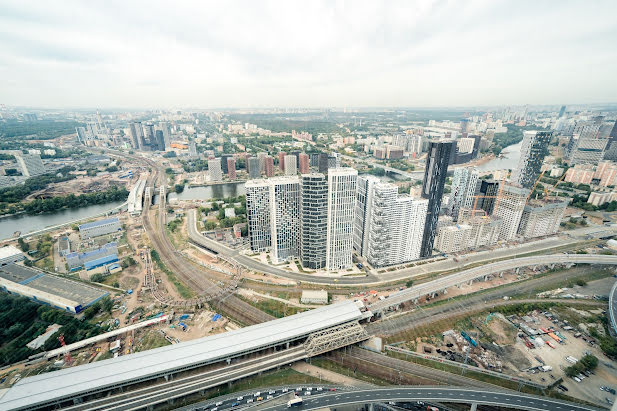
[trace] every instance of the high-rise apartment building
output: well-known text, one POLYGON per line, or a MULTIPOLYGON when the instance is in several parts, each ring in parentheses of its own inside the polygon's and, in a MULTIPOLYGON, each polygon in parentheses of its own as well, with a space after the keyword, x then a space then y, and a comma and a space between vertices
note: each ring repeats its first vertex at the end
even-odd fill
POLYGON ((273 177, 274 175, 274 166, 273 159, 271 156, 267 156, 264 160, 265 167, 265 173, 267 177, 273 177))
POLYGON ((223 173, 222 175, 221 159, 219 158, 215 158, 213 159, 209 159, 208 162, 208 169, 211 181, 221 181, 222 179, 223 173))
POLYGON ((564 105, 560 108, 558 116, 559 118, 563 117, 565 113, 566 107, 565 105, 564 105))
POLYGON ((443 193, 450 156, 450 152, 454 147, 454 142, 450 141, 431 141, 429 145, 422 191, 422 197, 428 200, 428 204, 420 254, 421 257, 430 257, 432 253, 443 193))
POLYGON ((236 178, 236 172, 235 159, 232 157, 228 158, 227 159, 227 173, 229 177, 230 180, 235 180, 236 178))
POLYGON ((541 168, 545 157, 548 153, 548 146, 552 137, 552 131, 524 131, 523 141, 521 147, 521 154, 519 160, 518 166, 512 173, 511 181, 525 188, 529 188, 533 187, 541 172, 541 168))
POLYGON ((271 238, 271 218, 270 195, 270 185, 266 180, 258 179, 256 180, 250 180, 245 183, 246 195, 246 208, 247 212, 249 241, 251 250, 255 252, 263 252, 270 249, 272 243, 271 238))
POLYGON ((156 130, 155 133, 155 138, 157 146, 157 149, 160 151, 165 151, 165 144, 164 135, 162 130, 156 130))
POLYGON ((265 171, 265 162, 267 155, 267 153, 265 152, 260 152, 256 154, 259 161, 260 172, 262 175, 265 171))
POLYGON ((420 258, 421 238, 426 218, 426 211, 428 204, 428 200, 418 200, 406 195, 398 196, 398 186, 390 183, 380 183, 373 185, 372 190, 370 213, 367 230, 368 234, 368 244, 366 256, 369 263, 376 267, 381 267, 403 263, 420 258))
POLYGON ((170 127, 168 122, 160 122, 160 127, 163 133, 164 149, 165 150, 169 149, 171 144, 171 134, 170 127))
POLYGON ((328 156, 328 169, 341 167, 341 158, 339 153, 334 152, 329 155, 328 156))
POLYGON ((247 162, 248 171, 250 180, 251 179, 257 179, 259 178, 261 174, 260 170, 259 159, 256 157, 250 157, 247 162))
POLYGON ((283 151, 280 151, 278 154, 279 163, 279 167, 282 172, 284 172, 285 168, 284 163, 285 155, 286 157, 287 153, 283 151))
POLYGON ((308 174, 310 171, 309 157, 308 155, 304 153, 300 153, 299 156, 298 162, 299 166, 299 170, 300 174, 308 174))
POLYGON ((469 237, 472 231, 472 227, 467 224, 457 224, 455 225, 450 225, 439 227, 435 240, 434 248, 444 253, 455 253, 467 249, 469 246, 469 237))
POLYGON ((451 215, 455 221, 457 221, 460 208, 470 208, 473 206, 475 198, 474 197, 478 183, 478 171, 474 168, 457 168, 454 172, 450 196, 449 205, 451 211, 451 215))
POLYGON ((516 237, 527 198, 530 190, 509 184, 505 184, 501 191, 501 195, 499 201, 494 210, 494 215, 502 219, 502 221, 499 238, 506 241, 512 240, 516 237))
POLYGON ((530 238, 551 235, 557 232, 569 201, 554 199, 548 199, 538 200, 532 199, 525 205, 518 230, 518 234, 526 238, 530 238))
POLYGON ((44 165, 39 154, 16 154, 14 156, 21 170, 22 175, 25 177, 33 177, 45 174, 46 170, 44 165))
POLYGON ((143 132, 144 136, 145 144, 151 147, 151 148, 157 146, 154 133, 154 125, 151 123, 145 123, 147 124, 143 124, 143 132))
POLYGON ((367 175, 363 176, 359 176, 357 182, 356 206, 354 228, 354 249, 360 256, 366 256, 368 248, 368 236, 370 223, 369 223, 371 212, 373 189, 373 185, 380 183, 380 179, 371 175, 367 175))
POLYGON ((286 155, 284 158, 285 170, 285 174, 289 176, 292 176, 297 174, 297 163, 296 156, 292 155, 286 155))
POLYGON ((609 143, 609 139, 605 138, 586 137, 580 136, 577 138, 573 138, 569 146, 569 158, 568 162, 570 165, 583 164, 596 164, 605 157, 605 151, 609 143))
POLYGON ((300 190, 301 188, 301 210, 300 214, 301 222, 301 252, 302 266, 307 268, 316 269, 321 269, 326 267, 326 260, 327 231, 328 213, 328 183, 325 175, 318 173, 304 174, 301 177, 300 190))
POLYGON ((335 270, 348 268, 352 265, 353 242, 353 235, 357 179, 357 170, 349 168, 338 168, 328 170, 328 213, 327 234, 326 267, 329 270, 335 270))
POLYGON ((273 262, 280 263, 295 257, 300 257, 301 236, 300 225, 300 184, 297 176, 286 176, 273 178, 267 180, 270 188, 270 195, 271 237, 272 241, 271 252, 273 262))

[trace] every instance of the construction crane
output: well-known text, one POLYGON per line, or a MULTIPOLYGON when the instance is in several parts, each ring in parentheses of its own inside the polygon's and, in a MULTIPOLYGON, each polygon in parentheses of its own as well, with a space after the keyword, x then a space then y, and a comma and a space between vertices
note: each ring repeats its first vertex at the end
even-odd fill
MULTIPOLYGON (((70 354, 70 351, 67 351, 64 358, 65 364, 70 366, 72 363, 72 358, 70 354)), ((60 342, 62 347, 65 347, 66 345, 63 334, 61 334, 58 338, 58 339, 60 342)))
POLYGON ((526 204, 528 203, 532 195, 540 181, 544 175, 546 171, 547 170, 543 170, 535 182, 528 195, 526 199, 526 204))
POLYGON ((553 192, 566 176, 566 172, 564 171, 561 176, 553 186, 548 189, 545 186, 544 190, 544 194, 546 198, 547 197, 553 192))

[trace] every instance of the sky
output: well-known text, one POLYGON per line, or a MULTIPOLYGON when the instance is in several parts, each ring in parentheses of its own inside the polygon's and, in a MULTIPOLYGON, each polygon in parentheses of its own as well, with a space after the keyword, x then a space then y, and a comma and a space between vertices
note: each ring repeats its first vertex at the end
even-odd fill
POLYGON ((360 107, 436 107, 538 104, 579 104, 616 102, 617 89, 617 1, 432 0, 422 1, 219 1, 52 1, 4 0, 0 3, 0 105, 73 108, 360 107))

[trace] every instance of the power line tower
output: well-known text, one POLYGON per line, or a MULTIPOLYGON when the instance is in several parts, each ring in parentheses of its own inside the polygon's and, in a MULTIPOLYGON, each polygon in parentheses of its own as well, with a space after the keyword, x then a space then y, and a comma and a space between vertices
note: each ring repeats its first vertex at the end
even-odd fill
MULTIPOLYGON (((67 351, 64 358, 65 364, 70 366, 72 363, 72 358, 70 354, 70 351, 67 351)), ((58 339, 60 342, 62 347, 65 347, 66 345, 64 338, 64 336, 63 334, 59 336, 58 339)))

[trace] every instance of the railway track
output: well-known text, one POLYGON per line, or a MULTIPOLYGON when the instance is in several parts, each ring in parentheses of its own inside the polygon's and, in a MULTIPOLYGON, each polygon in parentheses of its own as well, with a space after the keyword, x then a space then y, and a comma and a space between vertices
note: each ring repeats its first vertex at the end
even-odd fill
MULTIPOLYGON (((166 305, 187 307, 207 303, 240 322, 249 325, 261 323, 275 318, 240 299, 234 295, 239 277, 232 277, 230 282, 226 283, 222 281, 213 282, 209 277, 209 273, 203 268, 194 265, 178 252, 174 248, 165 232, 164 212, 159 211, 158 220, 158 231, 154 225, 150 215, 150 205, 147 200, 142 213, 144 227, 153 244, 154 248, 168 267, 189 287, 199 294, 196 298, 185 300, 175 300, 165 296, 155 287, 154 295, 156 300, 166 305)), ((148 186, 153 187, 160 176, 161 172, 154 163, 149 163, 154 172, 148 186)), ((153 285, 157 283, 152 273, 150 278, 146 282, 153 285)))

